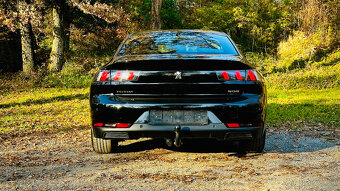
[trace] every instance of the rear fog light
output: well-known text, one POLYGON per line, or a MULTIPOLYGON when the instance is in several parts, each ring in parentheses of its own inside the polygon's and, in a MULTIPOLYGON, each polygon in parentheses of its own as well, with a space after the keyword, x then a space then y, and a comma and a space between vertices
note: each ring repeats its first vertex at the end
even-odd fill
POLYGON ((238 127, 240 127, 240 124, 238 123, 227 123, 227 126, 231 128, 238 127))
POLYGON ((127 128, 131 125, 128 123, 94 123, 94 125, 92 126, 97 127, 105 127, 120 128, 127 128))
POLYGON ((128 123, 119 123, 115 126, 118 128, 128 128, 130 124, 128 123))
POLYGON ((101 123, 94 123, 94 126, 97 127, 101 127, 105 124, 101 123))

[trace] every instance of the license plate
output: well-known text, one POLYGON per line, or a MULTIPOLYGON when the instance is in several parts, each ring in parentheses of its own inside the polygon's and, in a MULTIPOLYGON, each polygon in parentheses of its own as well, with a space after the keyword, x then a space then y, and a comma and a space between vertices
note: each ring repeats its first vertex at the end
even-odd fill
POLYGON ((150 124, 169 125, 190 125, 188 124, 195 125, 203 125, 208 124, 208 120, 207 111, 205 110, 151 110, 150 113, 150 117, 149 122, 150 124))

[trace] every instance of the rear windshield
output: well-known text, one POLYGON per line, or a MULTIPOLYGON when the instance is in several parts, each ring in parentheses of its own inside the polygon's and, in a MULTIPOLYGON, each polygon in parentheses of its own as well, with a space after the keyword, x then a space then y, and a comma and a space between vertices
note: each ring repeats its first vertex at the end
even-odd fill
POLYGON ((238 55, 238 54, 233 45, 227 36, 221 35, 214 33, 209 33, 190 31, 159 31, 161 32, 140 33, 130 36, 119 51, 117 55, 126 55, 149 54, 219 54, 238 55))

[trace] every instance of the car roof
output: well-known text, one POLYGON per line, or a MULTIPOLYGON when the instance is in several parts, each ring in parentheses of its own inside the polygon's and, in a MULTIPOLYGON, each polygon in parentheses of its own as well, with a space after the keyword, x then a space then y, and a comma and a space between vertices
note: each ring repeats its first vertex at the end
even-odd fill
POLYGON ((152 33, 167 32, 193 32, 204 33, 208 33, 224 36, 229 36, 226 33, 217 31, 209 30, 192 29, 171 29, 167 30, 151 30, 136 32, 129 35, 130 36, 132 36, 140 34, 152 33))

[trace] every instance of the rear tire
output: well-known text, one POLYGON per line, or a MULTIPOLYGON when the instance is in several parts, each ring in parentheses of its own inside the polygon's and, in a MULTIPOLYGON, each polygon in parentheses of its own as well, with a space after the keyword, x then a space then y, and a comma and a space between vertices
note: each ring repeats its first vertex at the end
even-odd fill
POLYGON ((95 152, 102 154, 106 154, 114 152, 117 149, 118 145, 118 141, 116 141, 108 139, 97 138, 95 137, 92 128, 91 131, 91 138, 92 146, 95 152))
POLYGON ((264 148, 266 136, 266 131, 264 131, 262 135, 255 139, 250 141, 242 141, 240 145, 242 150, 249 152, 260 153, 262 153, 264 148))

